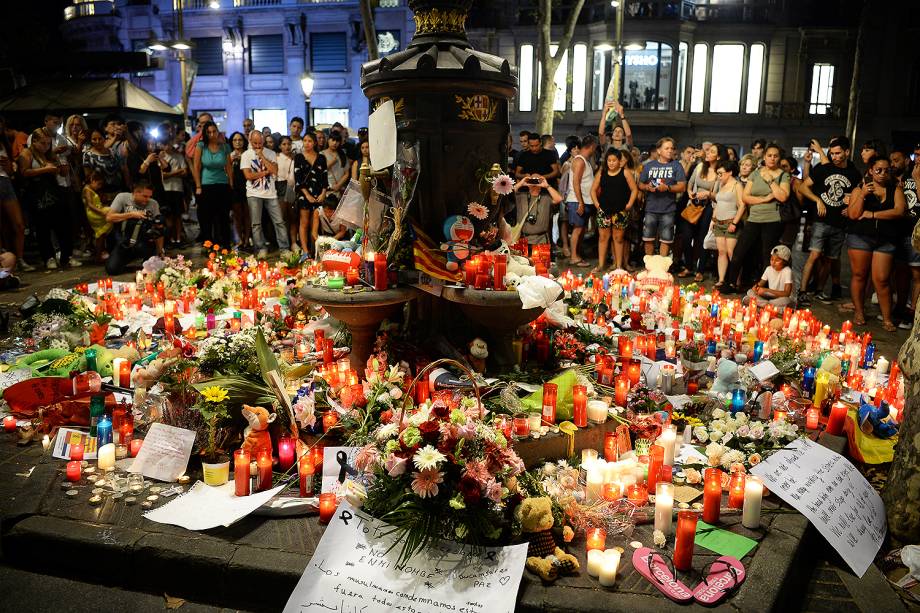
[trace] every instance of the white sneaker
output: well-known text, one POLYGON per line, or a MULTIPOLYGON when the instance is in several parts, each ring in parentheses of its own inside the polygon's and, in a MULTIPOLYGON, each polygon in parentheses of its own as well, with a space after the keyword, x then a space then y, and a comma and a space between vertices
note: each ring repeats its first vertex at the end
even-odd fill
POLYGON ((81 267, 83 264, 80 260, 73 257, 69 260, 68 266, 72 268, 77 267, 81 267))
POLYGON ((58 268, 58 264, 55 258, 52 257, 47 260, 46 264, 46 268, 50 270, 58 268))
POLYGON ((267 258, 268 254, 267 250, 263 248, 258 251, 256 255, 256 258, 261 260, 267 258))

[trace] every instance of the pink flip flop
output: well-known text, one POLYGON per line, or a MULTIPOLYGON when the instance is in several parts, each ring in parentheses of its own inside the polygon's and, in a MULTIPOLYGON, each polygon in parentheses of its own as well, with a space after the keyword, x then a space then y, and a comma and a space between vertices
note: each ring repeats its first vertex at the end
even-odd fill
POLYGON ((688 603, 693 600, 693 594, 685 584, 677 580, 673 562, 663 554, 648 547, 643 547, 635 550, 632 559, 633 567, 653 585, 667 597, 680 604, 688 603))
POLYGON ((704 569, 702 582, 694 589, 693 598, 702 605, 713 606, 719 603, 726 597, 738 589, 744 581, 746 573, 743 564, 735 558, 730 556, 723 556, 709 564, 708 569, 704 569))

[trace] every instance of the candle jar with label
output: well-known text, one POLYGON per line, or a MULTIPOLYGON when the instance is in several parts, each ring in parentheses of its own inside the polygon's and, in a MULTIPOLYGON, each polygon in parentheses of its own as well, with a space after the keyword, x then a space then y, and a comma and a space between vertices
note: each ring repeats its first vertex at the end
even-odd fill
POLYGON ((542 413, 541 420, 542 425, 553 426, 556 420, 557 397, 558 385, 551 383, 544 383, 543 388, 542 413))
POLYGON ((583 385, 575 385, 573 388, 573 421, 577 427, 582 428, 587 426, 588 417, 587 412, 587 387, 583 385))
POLYGON ((300 491, 300 497, 306 497, 314 496, 313 481, 315 473, 315 466, 309 454, 306 454, 300 458, 298 466, 300 491))

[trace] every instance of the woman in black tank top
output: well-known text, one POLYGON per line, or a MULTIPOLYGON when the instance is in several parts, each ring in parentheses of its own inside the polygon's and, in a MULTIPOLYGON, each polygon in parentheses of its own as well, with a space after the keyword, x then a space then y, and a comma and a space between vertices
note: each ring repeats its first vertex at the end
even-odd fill
POLYGON ((611 148, 606 153, 604 157, 603 171, 597 173, 592 188, 592 196, 597 208, 597 219, 599 234, 599 262, 592 272, 601 273, 606 265, 608 247, 612 237, 614 269, 622 269, 626 263, 626 244, 624 235, 628 220, 628 211, 632 209, 638 193, 634 177, 627 167, 625 155, 622 151, 611 148))

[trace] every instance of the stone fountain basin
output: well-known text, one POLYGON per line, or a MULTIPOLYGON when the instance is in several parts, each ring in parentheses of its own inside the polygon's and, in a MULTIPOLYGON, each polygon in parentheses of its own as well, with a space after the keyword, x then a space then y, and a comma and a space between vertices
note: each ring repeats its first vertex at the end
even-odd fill
POLYGON ((461 288, 445 287, 441 295, 444 299, 457 304, 466 315, 477 323, 491 330, 498 330, 512 333, 520 326, 531 322, 540 316, 544 309, 540 307, 523 309, 520 297, 516 291, 498 291, 478 290, 471 288, 461 288))

